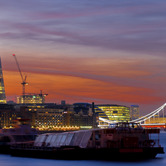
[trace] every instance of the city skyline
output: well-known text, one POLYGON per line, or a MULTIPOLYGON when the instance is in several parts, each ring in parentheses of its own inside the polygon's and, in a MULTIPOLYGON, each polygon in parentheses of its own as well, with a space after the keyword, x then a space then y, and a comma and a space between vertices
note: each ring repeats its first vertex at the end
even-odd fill
POLYGON ((26 88, 26 93, 40 93, 40 89, 49 94, 46 99, 47 102, 59 102, 65 99, 68 103, 81 102, 89 102, 113 104, 121 104, 129 106, 133 104, 138 104, 143 114, 152 111, 165 103, 166 61, 165 55, 166 49, 165 45, 166 43, 165 37, 166 33, 165 27, 166 9, 166 2, 162 1, 147 0, 135 1, 131 0, 123 1, 102 1, 89 2, 88 0, 82 1, 71 0, 69 4, 65 0, 49 1, 24 1, 9 0, 8 2, 0 1, 0 23, 1 21, 0 30, 0 55, 2 59, 2 64, 6 95, 8 100, 15 100, 15 96, 22 95, 21 79, 15 61, 11 54, 16 54, 21 68, 22 72, 27 75, 27 81, 29 84, 26 88))

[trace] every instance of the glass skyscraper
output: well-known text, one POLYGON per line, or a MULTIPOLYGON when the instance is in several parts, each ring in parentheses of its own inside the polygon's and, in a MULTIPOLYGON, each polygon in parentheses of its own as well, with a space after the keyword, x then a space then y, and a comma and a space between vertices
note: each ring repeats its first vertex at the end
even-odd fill
POLYGON ((1 62, 1 57, 0 60, 0 104, 5 103, 6 103, 6 98, 4 85, 3 76, 1 62))

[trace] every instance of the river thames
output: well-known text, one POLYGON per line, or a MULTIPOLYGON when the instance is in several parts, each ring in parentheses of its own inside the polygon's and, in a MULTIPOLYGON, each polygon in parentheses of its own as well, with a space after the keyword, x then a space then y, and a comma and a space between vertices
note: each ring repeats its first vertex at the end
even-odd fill
MULTIPOLYGON (((45 165, 52 166, 113 166, 120 166, 124 165, 129 166, 135 165, 142 166, 142 165, 147 166, 151 166, 155 165, 160 166, 165 166, 166 164, 166 153, 164 154, 160 154, 154 159, 143 161, 128 162, 110 161, 97 161, 91 160, 93 161, 81 160, 57 160, 41 159, 27 158, 17 157, 13 157, 9 155, 0 155, 0 165, 3 166, 47 166, 45 165)), ((165 153, 166 151, 166 132, 161 132, 160 135, 160 143, 164 148, 165 153)))

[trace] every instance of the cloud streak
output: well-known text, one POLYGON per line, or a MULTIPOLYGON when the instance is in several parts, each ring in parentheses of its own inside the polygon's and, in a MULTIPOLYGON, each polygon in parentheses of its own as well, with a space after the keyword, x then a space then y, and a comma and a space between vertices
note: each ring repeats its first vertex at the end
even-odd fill
MULTIPOLYGON (((11 0, 0 2, 0 53, 4 61, 4 70, 11 76, 11 72, 17 70, 13 63, 11 66, 11 54, 14 52, 17 56, 21 55, 20 60, 23 71, 30 73, 40 79, 43 77, 50 79, 53 77, 69 82, 73 79, 78 85, 74 84, 74 86, 70 85, 68 89, 59 82, 60 90, 56 89, 52 83, 49 89, 52 99, 55 97, 52 91, 58 91, 59 97, 65 95, 74 97, 72 101, 80 95, 83 100, 94 99, 97 101, 110 101, 125 102, 148 103, 156 101, 158 103, 165 101, 165 74, 166 30, 165 28, 166 24, 166 2, 159 0, 143 0, 137 1, 129 0, 125 1, 121 0, 113 1, 104 0, 102 1, 98 0, 92 1, 86 0, 82 1, 74 0, 70 0, 70 3, 66 3, 66 0, 49 0, 49 1, 35 0, 23 1, 11 0), (87 87, 83 90, 80 88, 87 87)), ((11 90, 6 92, 12 96, 14 91, 10 89, 11 90)), ((6 84, 11 87, 9 77, 6 84)), ((12 76, 13 80, 17 80, 16 76, 12 76)), ((50 83, 44 81, 43 86, 50 83)), ((58 80, 52 79, 56 82, 58 80)))
POLYGON ((165 44, 165 25, 165 21, 166 14, 164 5, 161 0, 158 3, 146 1, 142 4, 137 2, 137 5, 131 1, 128 1, 128 6, 124 2, 123 6, 116 3, 106 2, 105 6, 100 7, 101 3, 98 2, 89 4, 73 1, 74 7, 68 7, 62 3, 58 2, 61 7, 56 7, 50 8, 51 4, 56 5, 53 1, 49 4, 48 3, 49 8, 43 8, 44 3, 39 3, 38 1, 34 4, 31 0, 27 8, 31 10, 27 12, 24 4, 18 4, 16 8, 16 0, 13 8, 8 4, 14 13, 15 11, 17 16, 22 13, 17 12, 17 8, 22 7, 21 11, 19 11, 24 13, 21 17, 23 21, 11 20, 12 14, 8 16, 6 23, 6 29, 4 33, 1 33, 1 37, 17 40, 34 40, 37 42, 52 42, 52 44, 59 43, 78 45, 81 47, 85 47, 89 46, 94 47, 98 47, 102 49, 117 50, 128 52, 138 52, 156 56, 165 56, 164 52, 166 51, 165 44), (29 8, 39 4, 39 8, 37 11, 29 8))

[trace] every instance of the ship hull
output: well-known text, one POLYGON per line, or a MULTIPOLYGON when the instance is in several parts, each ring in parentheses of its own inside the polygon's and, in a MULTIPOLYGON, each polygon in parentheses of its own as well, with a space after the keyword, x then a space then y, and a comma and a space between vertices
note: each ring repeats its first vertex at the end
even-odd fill
POLYGON ((11 155, 16 156, 24 157, 43 158, 57 159, 68 160, 131 160, 141 160, 146 159, 155 158, 158 153, 164 153, 163 148, 161 147, 156 147, 152 148, 148 148, 132 149, 121 149, 113 148, 109 149, 105 148, 101 149, 88 149, 74 148, 70 148, 50 149, 41 149, 43 148, 37 149, 32 148, 18 149, 19 148, 13 149, 11 151, 11 155))
POLYGON ((0 145, 0 154, 10 154, 10 146, 8 145, 0 145))

